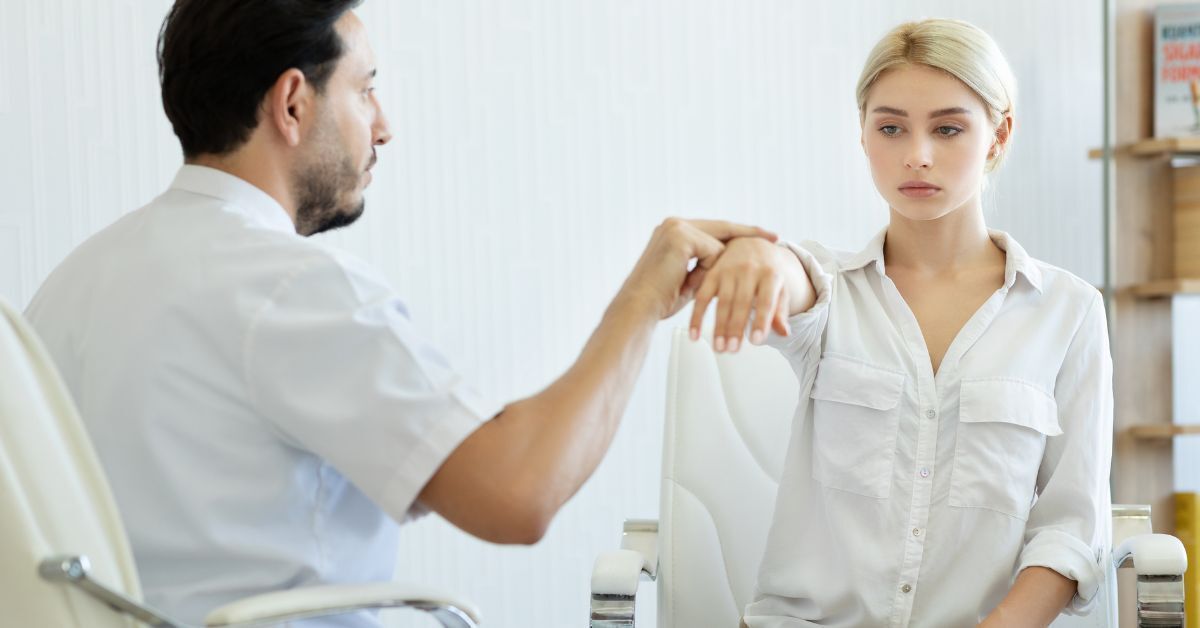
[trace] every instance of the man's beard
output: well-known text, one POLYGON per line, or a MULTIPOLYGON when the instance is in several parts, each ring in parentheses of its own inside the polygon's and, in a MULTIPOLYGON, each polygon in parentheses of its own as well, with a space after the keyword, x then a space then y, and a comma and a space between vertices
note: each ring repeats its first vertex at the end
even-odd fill
POLYGON ((350 225, 362 215, 366 202, 361 197, 356 202, 344 200, 355 192, 362 178, 362 173, 350 156, 342 154, 337 150, 340 144, 330 124, 323 121, 316 134, 318 159, 297 169, 293 182, 294 193, 297 200, 296 221, 296 230, 300 235, 308 236, 350 225))

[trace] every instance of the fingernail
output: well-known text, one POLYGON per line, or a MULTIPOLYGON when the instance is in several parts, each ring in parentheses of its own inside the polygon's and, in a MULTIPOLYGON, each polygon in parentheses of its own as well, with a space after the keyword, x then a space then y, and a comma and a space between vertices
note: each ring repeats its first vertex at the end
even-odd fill
POLYGON ((724 337, 716 337, 714 340, 714 349, 719 353, 724 351, 725 345, 725 341, 724 337))
POLYGON ((729 352, 735 353, 738 349, 740 344, 740 337, 732 337, 729 341, 729 352))
POLYGON ((759 329, 757 329, 752 332, 751 338, 751 342, 756 345, 761 345, 764 340, 765 335, 763 331, 759 329))
POLYGON ((699 339, 700 334, 698 329, 694 327, 690 329, 689 334, 691 341, 695 341, 699 339))

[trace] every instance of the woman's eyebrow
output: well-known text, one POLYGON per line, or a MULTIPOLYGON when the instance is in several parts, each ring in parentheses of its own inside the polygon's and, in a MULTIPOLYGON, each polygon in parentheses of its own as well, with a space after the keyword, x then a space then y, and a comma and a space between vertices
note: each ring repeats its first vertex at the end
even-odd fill
MULTIPOLYGON (((971 115, 970 110, 962 107, 951 107, 934 111, 929 114, 929 119, 950 115, 971 115)), ((874 109, 872 113, 880 113, 893 115, 901 117, 908 117, 907 111, 891 107, 881 106, 874 109)))
POLYGON ((952 107, 950 108, 941 109, 930 113, 929 118, 935 118, 950 115, 970 115, 971 111, 962 107, 952 107))

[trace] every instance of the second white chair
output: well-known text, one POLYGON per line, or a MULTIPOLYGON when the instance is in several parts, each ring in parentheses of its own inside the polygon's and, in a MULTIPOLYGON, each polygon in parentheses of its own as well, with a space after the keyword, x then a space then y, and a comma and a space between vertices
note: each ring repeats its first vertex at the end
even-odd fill
MULTIPOLYGON (((752 598, 759 560, 763 554, 799 387, 787 361, 774 349, 749 345, 736 354, 713 354, 707 342, 691 342, 682 329, 674 335, 669 365, 661 485, 660 521, 627 521, 620 548, 597 558, 592 581, 591 627, 598 628, 633 627, 639 578, 657 580, 658 628, 737 627, 742 609, 752 598)), ((1137 577, 1136 626, 1183 626, 1183 573, 1187 566, 1183 547, 1175 537, 1150 534, 1149 506, 1114 506, 1114 552, 1102 598, 1088 617, 1061 617, 1054 628, 1116 627, 1115 568, 1132 565, 1137 577)))

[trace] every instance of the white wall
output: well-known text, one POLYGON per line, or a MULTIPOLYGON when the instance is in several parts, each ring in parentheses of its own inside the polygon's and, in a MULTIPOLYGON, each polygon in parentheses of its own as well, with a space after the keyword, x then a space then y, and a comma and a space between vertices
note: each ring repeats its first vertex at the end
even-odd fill
MULTIPOLYGON (((1200 390, 1197 386, 1197 377, 1200 373, 1200 326, 1196 326, 1200 318, 1200 295, 1178 295, 1172 298, 1172 335, 1173 421, 1182 424, 1200 424, 1200 390)), ((1200 492, 1200 443, 1194 435, 1173 439, 1174 489, 1180 492, 1200 492)))
MULTIPOLYGON (((361 9, 380 59, 379 91, 396 137, 383 151, 362 223, 330 238, 384 269, 410 304, 418 321, 484 392, 506 400, 541 389, 572 360, 657 222, 669 215, 720 217, 763 224, 791 238, 817 238, 837 247, 859 247, 886 219, 859 148, 853 88, 866 53, 883 31, 904 19, 933 15, 968 18, 992 33, 1007 52, 1021 84, 1015 150, 994 188, 991 224, 1012 231, 1032 254, 1100 282, 1100 170, 1085 154, 1101 141, 1100 1, 1092 0, 973 2, 930 0, 803 2, 796 0, 505 0, 373 0, 361 9)), ((158 103, 153 42, 168 0, 0 0, 0 258, 0 297, 23 306, 52 267, 78 242, 164 189, 181 159, 158 103)), ((498 548, 473 541, 431 518, 408 527, 399 563, 400 577, 462 591, 481 605, 493 627, 585 625, 588 575, 594 554, 615 545, 623 517, 655 517, 667 326, 662 326, 619 435, 597 474, 559 516, 546 541, 534 548, 498 548)))

